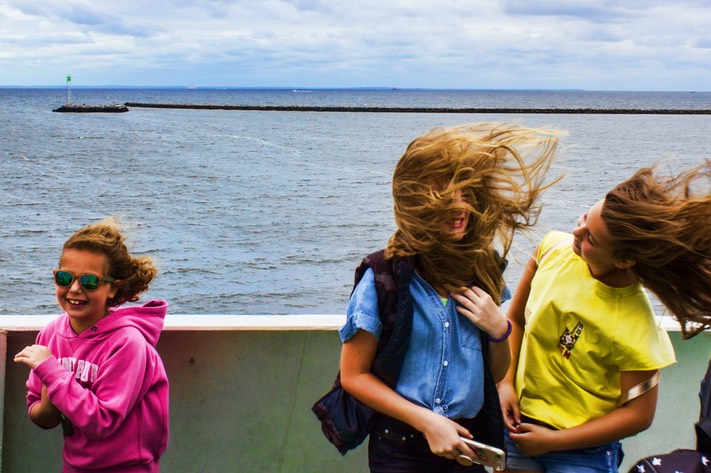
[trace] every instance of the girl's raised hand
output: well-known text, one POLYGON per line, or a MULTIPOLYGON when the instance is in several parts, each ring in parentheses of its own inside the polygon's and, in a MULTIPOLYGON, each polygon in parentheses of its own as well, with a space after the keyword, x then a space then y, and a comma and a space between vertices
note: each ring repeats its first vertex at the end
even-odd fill
POLYGON ((451 294, 458 303, 457 310, 466 317, 480 329, 487 333, 493 339, 497 339, 505 335, 508 329, 508 325, 505 318, 497 305, 488 293, 478 287, 468 288, 460 294, 451 294))
POLYGON ((14 362, 23 363, 33 369, 36 367, 48 358, 52 356, 52 354, 48 348, 44 346, 35 344, 35 345, 28 346, 15 355, 14 362))

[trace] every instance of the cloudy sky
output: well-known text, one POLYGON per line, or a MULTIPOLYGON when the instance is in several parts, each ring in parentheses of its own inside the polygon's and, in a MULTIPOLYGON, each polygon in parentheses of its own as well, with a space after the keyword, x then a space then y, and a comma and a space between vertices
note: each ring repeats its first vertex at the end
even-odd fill
POLYGON ((72 75, 72 85, 276 87, 372 87, 510 89, 667 90, 711 91, 711 0, 219 0, 0 0, 0 85, 64 85, 67 73, 72 75))

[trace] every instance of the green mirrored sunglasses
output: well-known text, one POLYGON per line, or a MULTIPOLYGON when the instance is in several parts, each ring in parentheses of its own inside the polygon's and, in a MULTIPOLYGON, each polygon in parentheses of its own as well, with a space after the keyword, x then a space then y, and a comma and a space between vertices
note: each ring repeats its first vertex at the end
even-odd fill
POLYGON ((104 283, 109 283, 115 281, 115 278, 108 276, 102 277, 90 274, 86 274, 78 276, 68 271, 54 270, 54 279, 57 286, 64 287, 70 287, 77 278, 82 288, 87 291, 95 291, 104 283))

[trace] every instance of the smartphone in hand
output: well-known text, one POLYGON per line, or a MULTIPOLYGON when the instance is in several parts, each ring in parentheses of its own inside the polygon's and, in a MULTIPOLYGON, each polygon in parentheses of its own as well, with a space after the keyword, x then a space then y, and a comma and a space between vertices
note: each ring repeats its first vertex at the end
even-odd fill
POLYGON ((457 457, 457 461, 461 464, 466 466, 470 466, 475 463, 490 467, 497 471, 501 471, 505 469, 505 455, 504 451, 498 448, 463 437, 460 437, 475 454, 474 458, 466 455, 462 454, 457 457))

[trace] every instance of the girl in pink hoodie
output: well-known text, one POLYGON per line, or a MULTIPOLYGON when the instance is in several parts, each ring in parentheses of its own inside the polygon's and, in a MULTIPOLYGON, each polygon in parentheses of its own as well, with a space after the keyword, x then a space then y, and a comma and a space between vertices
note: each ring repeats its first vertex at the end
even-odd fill
POLYGON ((152 473, 159 472, 159 459, 167 447, 169 386, 163 363, 155 348, 167 310, 167 302, 151 301, 143 305, 120 307, 126 302, 138 300, 138 296, 147 289, 157 272, 150 258, 130 256, 116 220, 109 218, 81 229, 64 244, 58 267, 54 272, 57 299, 64 313, 39 332, 35 345, 25 347, 13 359, 32 368, 27 383, 27 401, 31 420, 40 427, 49 429, 61 424, 64 434, 63 473, 152 473))

